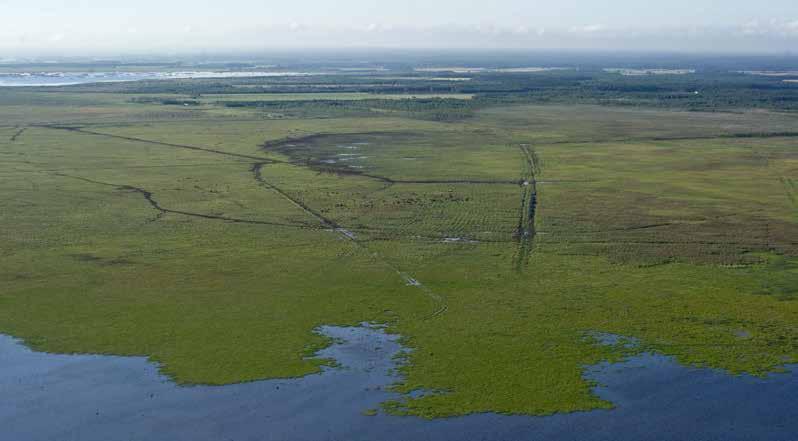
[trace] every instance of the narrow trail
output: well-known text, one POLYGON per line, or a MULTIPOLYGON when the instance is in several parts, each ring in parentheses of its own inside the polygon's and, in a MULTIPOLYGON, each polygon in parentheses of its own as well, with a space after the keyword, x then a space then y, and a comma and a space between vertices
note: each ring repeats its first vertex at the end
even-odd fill
POLYGON ((437 317, 448 310, 448 305, 445 299, 411 275, 401 270, 387 259, 378 253, 370 249, 367 244, 359 240, 355 233, 310 207, 302 201, 292 196, 274 184, 266 180, 263 174, 263 167, 269 163, 255 163, 250 170, 253 174, 256 181, 263 187, 276 192, 306 213, 317 220, 323 225, 371 256, 377 261, 394 272, 408 285, 420 289, 425 295, 436 303, 437 307, 426 319, 437 317))
POLYGON ((518 225, 516 229, 515 236, 518 243, 518 247, 514 262, 516 271, 521 272, 525 268, 534 249, 534 242, 536 235, 535 224, 538 205, 537 180, 537 176, 539 173, 539 161, 535 152, 528 144, 520 144, 519 147, 523 156, 525 172, 520 184, 522 190, 518 225))
POLYGON ((665 223, 660 223, 643 225, 639 226, 623 227, 600 230, 574 231, 574 234, 595 234, 611 232, 625 232, 643 230, 665 227, 674 225, 674 222, 663 222, 665 223))
MULTIPOLYGON (((290 164, 290 162, 269 158, 234 153, 213 149, 182 144, 167 143, 140 138, 103 133, 70 126, 42 125, 40 127, 111 138, 173 148, 210 153, 246 160, 252 164, 250 170, 260 185, 277 193, 310 216, 319 221, 319 226, 293 224, 235 218, 224 216, 170 209, 161 206, 152 193, 142 188, 128 185, 109 183, 61 173, 53 173, 59 176, 72 178, 99 185, 109 186, 122 190, 135 192, 144 197, 151 207, 159 212, 157 219, 166 214, 177 214, 191 217, 245 224, 278 226, 314 230, 327 229, 335 232, 365 251, 394 272, 408 285, 418 288, 439 306, 426 318, 434 318, 448 311, 448 306, 444 298, 430 289, 411 275, 404 272, 378 253, 368 249, 366 244, 358 240, 355 234, 288 193, 263 177, 263 166, 277 163, 290 164)), ((397 181, 383 177, 358 173, 353 174, 377 179, 391 185, 397 183, 469 183, 465 181, 397 181)), ((503 181, 497 183, 506 184, 511 183, 517 185, 517 182, 503 181)), ((482 181, 470 183, 487 183, 482 181)))
POLYGON ((26 131, 27 127, 22 127, 10 137, 9 141, 12 142, 16 142, 22 134, 26 131))
POLYGON ((153 193, 142 188, 129 185, 110 183, 62 173, 53 173, 53 175, 79 180, 89 183, 111 187, 121 190, 133 192, 139 194, 148 202, 151 207, 159 212, 159 217, 165 214, 175 214, 204 219, 222 221, 233 223, 261 225, 276 226, 302 229, 309 230, 320 230, 324 228, 308 225, 294 224, 236 218, 224 216, 178 210, 163 207, 155 198, 153 193))
POLYGON ((590 143, 595 145, 606 144, 615 144, 621 142, 647 142, 670 141, 695 141, 719 139, 755 139, 760 138, 764 139, 773 138, 787 138, 798 137, 798 132, 788 131, 776 132, 759 133, 755 132, 706 135, 684 136, 649 136, 613 139, 612 138, 596 139, 586 139, 554 140, 546 141, 546 144, 555 145, 582 144, 590 143))
MULTIPOLYGON (((141 138, 103 133, 72 126, 42 125, 40 127, 57 130, 62 130, 129 141, 149 144, 166 147, 206 152, 251 161, 255 161, 255 165, 262 164, 273 164, 277 163, 288 164, 304 167, 313 168, 313 164, 309 165, 298 162, 285 161, 277 159, 241 154, 214 149, 183 144, 170 143, 141 138)), ((323 172, 328 172, 339 175, 363 176, 389 184, 462 184, 487 185, 517 185, 519 181, 507 180, 470 180, 466 179, 442 180, 431 179, 427 180, 415 180, 395 179, 379 175, 354 171, 326 168, 317 168, 316 171, 323 172)), ((276 145, 290 141, 282 140, 273 144, 276 145)), ((327 136, 325 135, 314 135, 314 137, 327 136)))
POLYGON ((780 178, 784 187, 786 195, 795 209, 798 210, 798 187, 792 179, 783 176, 780 178))
MULTIPOLYGON (((343 176, 360 176, 369 178, 389 184, 462 184, 487 185, 518 185, 518 180, 495 180, 487 179, 483 180, 475 179, 396 179, 381 175, 343 168, 332 167, 317 161, 311 161, 295 159, 292 164, 302 167, 306 167, 320 172, 333 174, 343 176)), ((290 153, 285 152, 283 148, 288 145, 305 143, 330 136, 334 136, 337 134, 323 133, 298 137, 288 137, 263 143, 261 146, 264 150, 272 150, 290 157, 290 153)), ((349 133, 347 136, 366 135, 374 135, 374 132, 349 133)), ((378 132, 389 134, 391 132, 378 132)))
POLYGON ((260 185, 277 193, 292 204, 320 222, 323 226, 336 231, 343 230, 343 228, 336 222, 308 206, 302 201, 290 195, 284 190, 272 183, 267 181, 263 175, 263 166, 270 164, 266 162, 254 163, 250 170, 254 174, 254 178, 260 185))
POLYGON ((439 184, 444 185, 448 184, 483 185, 519 185, 519 180, 486 180, 464 179, 396 179, 385 176, 348 169, 338 168, 329 166, 317 161, 311 162, 294 160, 291 164, 300 167, 305 167, 321 173, 328 173, 333 175, 342 176, 364 177, 383 182, 383 183, 392 185, 397 184, 439 184))
POLYGON ((79 127, 67 126, 43 125, 39 127, 42 127, 55 130, 61 130, 111 138, 148 144, 166 147, 211 153, 239 159, 267 163, 275 163, 284 162, 274 159, 254 156, 195 146, 157 141, 134 137, 110 134, 83 129, 79 127))
POLYGON ((519 185, 519 181, 515 180, 392 180, 393 183, 402 184, 460 184, 483 185, 519 185))
MULTIPOLYGON (((704 241, 706 240, 692 241, 644 240, 630 241, 632 240, 573 240, 569 239, 566 243, 571 244, 604 245, 713 245, 749 247, 762 244, 747 242, 715 241, 704 241)), ((783 242, 788 245, 798 245, 798 242, 783 242)))

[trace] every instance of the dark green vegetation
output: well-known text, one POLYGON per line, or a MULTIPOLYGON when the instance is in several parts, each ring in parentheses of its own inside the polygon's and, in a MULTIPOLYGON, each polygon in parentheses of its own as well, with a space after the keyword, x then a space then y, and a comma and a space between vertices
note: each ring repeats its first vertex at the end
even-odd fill
POLYGON ((530 73, 521 71, 419 71, 402 66, 400 70, 351 72, 301 65, 291 67, 312 74, 267 78, 203 79, 163 81, 155 80, 119 84, 91 85, 48 88, 48 92, 122 93, 134 97, 133 102, 162 102, 166 104, 195 103, 199 100, 221 96, 226 106, 259 108, 297 116, 340 116, 342 111, 362 114, 370 109, 374 112, 401 111, 429 118, 445 120, 465 117, 482 108, 505 104, 590 104, 703 111, 735 111, 753 108, 798 111, 798 84, 789 81, 798 79, 798 67, 788 67, 784 75, 759 75, 745 64, 722 70, 712 65, 704 65, 694 60, 684 60, 688 65, 670 65, 676 71, 687 68, 695 69, 694 73, 667 75, 625 75, 621 72, 591 64, 530 73), (284 95, 295 98, 297 94, 320 94, 315 101, 282 99, 276 104, 274 95, 284 95), (446 95, 471 96, 475 98, 465 102, 445 99, 446 95), (369 94, 370 103, 352 100, 353 94, 369 94), (408 102, 394 102, 398 96, 426 97, 408 102))
POLYGON ((387 323, 412 348, 399 391, 422 389, 439 392, 387 406, 390 410, 432 417, 484 411, 536 414, 609 407, 593 395, 582 377, 582 366, 641 350, 660 351, 688 364, 717 367, 735 373, 765 374, 798 359, 798 115, 782 111, 796 90, 747 88, 773 79, 730 74, 720 77, 711 102, 699 101, 699 108, 734 111, 694 112, 693 95, 666 101, 660 94, 692 89, 704 77, 628 78, 601 73, 547 72, 531 74, 484 74, 467 81, 411 80, 380 90, 345 85, 382 82, 381 75, 159 82, 26 90, 0 90, 0 256, 0 329, 43 351, 148 355, 179 382, 218 384, 308 374, 319 368, 303 356, 327 343, 312 330, 321 324, 387 323), (337 86, 347 96, 307 95, 289 100, 256 92, 283 88, 307 92, 310 84, 337 86), (640 339, 640 348, 600 346, 592 336, 601 331, 640 339), (421 81, 426 93, 459 92, 476 96, 412 98, 403 83, 421 81), (619 96, 640 105, 675 107, 681 110, 575 104, 616 101, 619 96), (404 99, 351 95, 365 93, 408 93, 404 99), (652 84, 655 90, 630 90, 638 83, 652 84), (537 105, 541 101, 565 102, 569 105, 537 105))

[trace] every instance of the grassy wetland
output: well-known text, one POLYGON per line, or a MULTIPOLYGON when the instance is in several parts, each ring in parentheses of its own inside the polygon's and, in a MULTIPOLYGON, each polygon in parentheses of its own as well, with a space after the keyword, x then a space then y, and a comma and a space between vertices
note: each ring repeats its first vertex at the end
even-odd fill
POLYGON ((647 350, 672 356, 684 364, 764 376, 798 360, 798 117, 791 103, 743 88, 740 83, 772 81, 792 95, 798 87, 777 80, 736 75, 690 103, 642 94, 628 82, 662 82, 660 89, 702 87, 702 79, 627 78, 603 72, 587 81, 568 71, 513 74, 460 74, 450 82, 413 73, 413 81, 370 76, 168 81, 0 90, 0 330, 43 352, 146 355, 181 384, 226 384, 317 373, 320 362, 305 357, 331 342, 313 332, 321 325, 385 324, 409 348, 398 392, 432 391, 385 405, 388 411, 433 418, 483 412, 535 415, 613 407, 593 394, 583 375, 585 366, 647 350), (598 345, 600 332, 638 339, 639 347, 598 345), (605 87, 576 97, 567 85, 619 83, 612 97, 605 87))

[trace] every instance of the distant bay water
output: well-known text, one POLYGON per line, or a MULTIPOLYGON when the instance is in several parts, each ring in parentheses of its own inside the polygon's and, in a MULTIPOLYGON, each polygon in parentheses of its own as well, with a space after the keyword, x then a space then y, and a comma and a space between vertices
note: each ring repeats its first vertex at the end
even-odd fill
POLYGON ((164 72, 126 72, 109 71, 105 72, 26 72, 0 73, 0 87, 26 87, 63 86, 96 83, 123 82, 150 80, 185 79, 216 78, 246 78, 269 77, 300 76, 313 75, 309 72, 244 71, 186 71, 164 72))

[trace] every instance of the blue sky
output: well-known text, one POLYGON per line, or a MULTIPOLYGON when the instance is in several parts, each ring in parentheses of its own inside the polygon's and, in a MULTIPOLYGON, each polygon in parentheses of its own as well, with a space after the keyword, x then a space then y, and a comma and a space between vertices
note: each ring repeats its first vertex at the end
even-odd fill
POLYGON ((389 1, 345 0, 260 0, 159 0, 118 1, 112 0, 0 0, 0 51, 7 53, 43 52, 97 52, 223 50, 248 50, 307 47, 496 48, 659 50, 736 52, 782 52, 798 47, 798 0, 762 0, 757 2, 740 0, 558 0, 546 1, 524 0, 393 0, 389 1))

